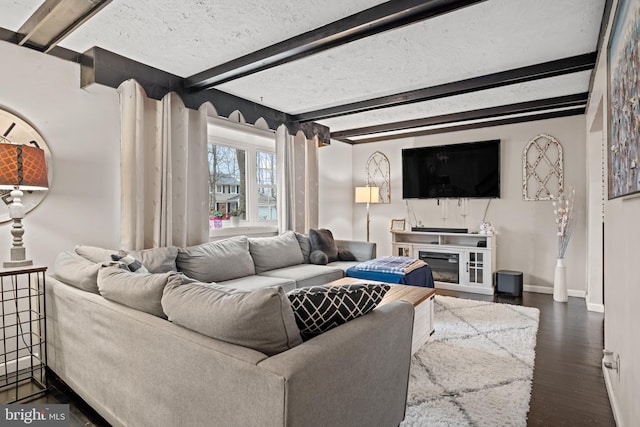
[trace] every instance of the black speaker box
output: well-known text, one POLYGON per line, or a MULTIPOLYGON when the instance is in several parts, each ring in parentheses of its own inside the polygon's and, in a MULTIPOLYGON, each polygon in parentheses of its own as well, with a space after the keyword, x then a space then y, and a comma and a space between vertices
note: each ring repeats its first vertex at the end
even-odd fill
POLYGON ((508 294, 514 297, 521 297, 523 290, 523 273, 519 271, 503 270, 495 272, 495 278, 496 292, 501 293, 508 294))

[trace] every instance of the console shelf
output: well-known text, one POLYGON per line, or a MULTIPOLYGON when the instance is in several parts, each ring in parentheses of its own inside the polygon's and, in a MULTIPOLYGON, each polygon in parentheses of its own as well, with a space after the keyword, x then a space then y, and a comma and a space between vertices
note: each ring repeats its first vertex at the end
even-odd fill
POLYGON ((405 256, 422 259, 429 264, 433 272, 436 288, 478 293, 490 295, 494 293, 492 276, 495 269, 495 255, 496 235, 471 233, 392 231, 392 255, 405 256))

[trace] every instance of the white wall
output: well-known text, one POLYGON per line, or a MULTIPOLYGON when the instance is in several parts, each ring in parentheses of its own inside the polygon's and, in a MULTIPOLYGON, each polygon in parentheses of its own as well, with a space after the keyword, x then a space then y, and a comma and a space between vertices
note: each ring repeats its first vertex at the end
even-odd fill
MULTIPOLYGON (((565 186, 574 186, 576 191, 576 225, 567 253, 566 259, 569 294, 573 296, 584 296, 586 289, 586 274, 585 153, 585 115, 569 117, 489 128, 357 145, 353 146, 353 185, 361 185, 366 182, 365 167, 368 156, 379 150, 389 158, 391 166, 391 203, 371 205, 371 240, 378 243, 378 255, 391 255, 391 236, 389 230, 389 221, 393 218, 408 218, 406 204, 402 199, 402 185, 401 148, 467 142, 495 139, 501 139, 501 198, 492 200, 486 217, 497 230, 497 268, 523 271, 525 285, 539 291, 552 292, 556 247, 556 231, 552 206, 550 201, 522 201, 522 152, 529 140, 541 133, 547 133, 559 140, 564 149, 565 186)), ((448 200, 448 218, 444 221, 435 200, 412 200, 408 203, 418 219, 426 227, 462 227, 477 232, 487 203, 487 199, 469 200, 469 214, 466 219, 459 215, 457 200, 448 200)), ((363 239, 365 235, 365 206, 354 205, 353 237, 363 239)), ((320 208, 334 210, 335 206, 328 205, 320 208)))
MULTIPOLYGON (((25 233, 24 238, 28 257, 33 259, 35 264, 51 267, 55 256, 62 250, 72 249, 78 243, 90 244, 115 248, 119 247, 120 187, 119 163, 120 151, 120 127, 118 94, 114 89, 95 86, 86 90, 80 89, 80 65, 0 41, 0 57, 3 63, 0 67, 0 105, 27 120, 42 134, 51 151, 54 165, 54 175, 47 195, 40 205, 24 218, 25 233)), ((11 241, 10 223, 2 223, 0 227, 0 261, 8 260, 11 241)))

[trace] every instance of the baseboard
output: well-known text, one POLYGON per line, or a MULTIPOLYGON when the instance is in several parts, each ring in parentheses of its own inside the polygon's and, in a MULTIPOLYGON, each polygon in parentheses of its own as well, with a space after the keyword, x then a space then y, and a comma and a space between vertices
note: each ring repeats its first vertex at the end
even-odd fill
POLYGON ((617 426, 624 427, 620 422, 620 416, 619 407, 617 401, 613 392, 613 388, 611 382, 611 376, 614 371, 607 369, 604 365, 604 359, 602 362, 602 367, 603 375, 605 382, 607 392, 614 417, 617 426))
MULTIPOLYGON (((553 288, 551 287, 542 286, 524 285, 523 288, 524 291, 538 293, 549 294, 553 294, 553 288)), ((573 290, 569 289, 567 292, 568 296, 582 298, 586 298, 586 291, 580 290, 573 290)))
POLYGON ((24 356, 18 359, 9 360, 5 363, 0 363, 0 371, 8 373, 12 373, 30 368, 34 365, 36 365, 40 363, 38 359, 39 356, 38 353, 34 353, 34 359, 32 362, 32 358, 30 355, 24 356))
POLYGON ((587 302, 587 307, 588 311, 591 311, 600 313, 604 313, 605 309, 603 304, 599 304, 591 303, 587 302))

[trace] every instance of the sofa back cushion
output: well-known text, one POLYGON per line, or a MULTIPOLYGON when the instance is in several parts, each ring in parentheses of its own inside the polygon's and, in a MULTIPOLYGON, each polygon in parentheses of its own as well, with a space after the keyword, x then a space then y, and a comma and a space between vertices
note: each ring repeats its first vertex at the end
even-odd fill
POLYGON ((59 253, 54 262, 52 276, 62 282, 89 292, 98 293, 97 276, 99 271, 102 267, 101 263, 92 262, 73 252, 66 251, 59 253))
POLYGON ((249 248, 255 267, 255 272, 258 274, 262 272, 304 263, 304 257, 294 231, 288 231, 280 235, 273 237, 249 238, 249 248))
POLYGON ((249 245, 247 236, 236 237, 185 248, 179 248, 176 262, 178 270, 182 272, 189 277, 205 283, 225 281, 256 274, 254 264, 249 251, 249 245))
POLYGON ((98 272, 97 283, 100 294, 105 298, 137 310, 145 312, 163 318, 167 318, 162 308, 161 301, 165 286, 170 283, 177 284, 183 284, 183 276, 176 272, 170 272, 154 274, 152 273, 136 273, 114 266, 101 268, 98 272))
POLYGON ((282 288, 264 288, 249 292, 245 292, 213 284, 193 283, 169 284, 165 287, 161 306, 171 322, 213 338, 230 343, 254 349, 270 356, 290 349, 302 342, 290 303, 282 288))

